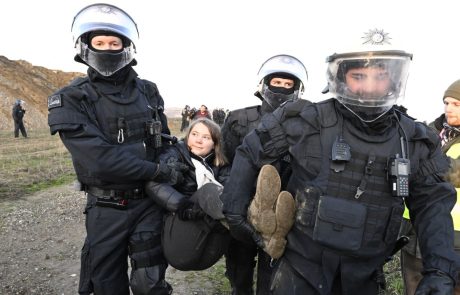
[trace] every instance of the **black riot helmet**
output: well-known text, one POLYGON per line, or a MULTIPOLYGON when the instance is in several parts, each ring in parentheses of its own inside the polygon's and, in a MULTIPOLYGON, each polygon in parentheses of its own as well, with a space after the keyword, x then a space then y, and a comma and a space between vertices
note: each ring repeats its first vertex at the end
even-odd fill
POLYGON ((94 69, 103 76, 110 76, 132 62, 133 62, 136 51, 136 46, 139 36, 137 26, 133 19, 124 11, 117 7, 110 4, 99 3, 90 5, 82 9, 74 18, 71 29, 76 50, 75 60, 86 64, 94 69), (91 38, 98 35, 115 36, 121 38, 123 45, 123 49, 118 51, 104 50, 96 50, 91 47, 91 38))
POLYGON ((374 29, 365 33, 358 45, 345 52, 335 53, 327 58, 328 67, 327 71, 328 91, 334 95, 336 99, 361 120, 367 122, 375 121, 391 109, 398 99, 404 96, 409 66, 412 59, 412 54, 396 48, 388 34, 382 30, 374 29))

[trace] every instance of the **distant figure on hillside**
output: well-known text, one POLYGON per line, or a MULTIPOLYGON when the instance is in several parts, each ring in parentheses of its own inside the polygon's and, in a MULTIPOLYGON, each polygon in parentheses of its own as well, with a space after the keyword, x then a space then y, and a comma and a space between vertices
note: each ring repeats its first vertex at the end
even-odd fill
POLYGON ((204 118, 206 118, 211 119, 211 115, 208 110, 208 109, 205 105, 201 105, 200 109, 194 114, 193 119, 204 118))
POLYGON ((14 122, 14 137, 17 138, 19 137, 19 131, 21 131, 22 136, 27 139, 27 132, 26 132, 23 120, 24 115, 26 111, 23 106, 25 102, 23 100, 17 99, 14 104, 12 111, 12 115, 14 122))
POLYGON ((186 129, 188 128, 190 120, 191 120, 191 110, 189 105, 185 105, 185 106, 181 113, 182 118, 182 122, 180 130, 182 132, 186 129))

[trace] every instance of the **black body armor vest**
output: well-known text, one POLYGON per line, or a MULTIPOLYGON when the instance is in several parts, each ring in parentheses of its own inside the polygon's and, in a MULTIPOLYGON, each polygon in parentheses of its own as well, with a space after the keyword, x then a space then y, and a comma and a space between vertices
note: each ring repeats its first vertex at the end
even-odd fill
MULTIPOLYGON (((408 140, 405 136, 412 136, 415 123, 402 115, 399 123, 392 121, 398 126, 391 128, 382 136, 372 136, 364 134, 336 113, 332 103, 328 104, 318 104, 319 114, 328 114, 328 118, 323 120, 320 135, 320 141, 322 149, 322 156, 316 159, 316 163, 310 162, 311 167, 320 167, 319 173, 307 186, 304 190, 297 191, 298 208, 295 226, 302 232, 307 234, 310 238, 326 247, 334 249, 345 255, 357 257, 371 257, 384 254, 392 250, 397 239, 404 209, 403 197, 393 196, 389 176, 389 162, 392 157, 399 156, 406 153, 408 140), (332 150, 338 139, 342 140, 349 148, 349 160, 333 161, 332 150)), ((301 187, 298 183, 295 187, 301 187)))
MULTIPOLYGON (((97 88, 97 82, 94 86, 87 77, 77 79, 59 95, 66 95, 72 99, 72 103, 78 104, 82 115, 75 112, 75 110, 64 107, 58 109, 60 110, 50 115, 49 121, 53 131, 60 130, 61 123, 71 123, 76 126, 85 125, 88 121, 97 128, 111 145, 120 145, 127 152, 136 156, 141 159, 153 160, 158 149, 161 144, 161 132, 167 129, 167 121, 163 122, 159 114, 163 106, 157 98, 157 91, 154 84, 140 79, 135 79, 131 84, 121 91, 113 90, 102 90, 97 88), (149 134, 149 126, 156 126, 160 139, 160 143, 156 140, 152 140, 155 134, 149 134)), ((93 185, 104 188, 107 184, 93 173, 97 168, 90 165, 86 167, 79 165, 78 161, 74 161, 74 167, 79 181, 86 185, 93 185)), ((127 186, 138 186, 137 182, 128 184, 120 184, 123 188, 127 186)), ((111 188, 116 187, 118 184, 108 184, 111 188)), ((63 101, 64 106, 69 102, 63 101)))

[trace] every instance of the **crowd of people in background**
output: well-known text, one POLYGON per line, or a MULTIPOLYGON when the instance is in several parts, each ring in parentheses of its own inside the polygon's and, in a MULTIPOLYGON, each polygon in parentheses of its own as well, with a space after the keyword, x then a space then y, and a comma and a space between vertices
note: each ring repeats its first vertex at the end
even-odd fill
POLYGON ((189 125, 191 121, 200 118, 206 118, 211 119, 220 126, 222 126, 225 120, 227 114, 229 110, 225 110, 222 108, 217 108, 213 109, 212 114, 211 113, 206 105, 201 105, 199 109, 192 107, 192 109, 189 105, 185 105, 181 113, 182 121, 180 131, 183 132, 189 125))

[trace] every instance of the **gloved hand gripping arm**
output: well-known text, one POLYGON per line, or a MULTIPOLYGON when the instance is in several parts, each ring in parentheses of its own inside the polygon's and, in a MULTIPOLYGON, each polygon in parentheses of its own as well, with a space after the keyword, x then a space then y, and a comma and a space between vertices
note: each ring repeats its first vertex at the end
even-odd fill
POLYGON ((251 224, 249 224, 245 216, 237 214, 225 213, 225 217, 227 221, 231 235, 236 239, 246 243, 251 244, 255 242, 258 247, 262 249, 265 247, 262 237, 253 227, 251 224))
POLYGON ((261 236, 246 219, 246 215, 248 207, 254 194, 253 189, 259 171, 262 164, 273 162, 279 159, 280 155, 284 155, 288 151, 289 145, 286 139, 285 133, 279 117, 283 117, 283 112, 280 107, 278 115, 276 111, 263 117, 257 129, 251 132, 244 138, 243 142, 238 148, 232 164, 232 168, 229 179, 225 186, 222 196, 224 213, 231 233, 233 237, 244 242, 250 243, 255 242, 259 248, 265 249, 265 245, 261 236))
POLYGON ((160 206, 171 212, 177 212, 185 208, 191 204, 191 201, 185 196, 168 184, 164 183, 160 183, 153 181, 148 181, 145 185, 144 189, 148 196, 151 198, 160 206))
POLYGON ((174 188, 168 184, 163 183, 159 183, 152 181, 150 181, 145 184, 145 191, 149 197, 153 199, 158 205, 164 208, 170 212, 174 212, 178 215, 180 219, 185 220, 194 220, 203 218, 206 214, 201 209, 198 205, 193 203, 190 198, 184 195, 179 192, 174 188))
POLYGON ((169 163, 161 163, 157 164, 157 169, 154 174, 153 179, 160 182, 167 182, 172 186, 183 182, 183 173, 187 171, 188 169, 187 165, 180 162, 171 162, 169 163))

